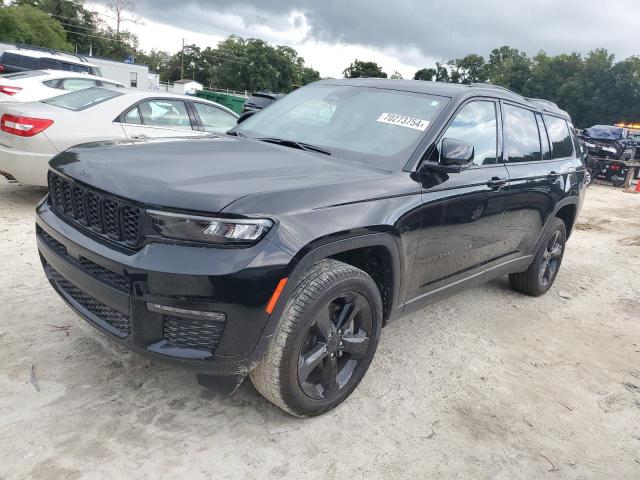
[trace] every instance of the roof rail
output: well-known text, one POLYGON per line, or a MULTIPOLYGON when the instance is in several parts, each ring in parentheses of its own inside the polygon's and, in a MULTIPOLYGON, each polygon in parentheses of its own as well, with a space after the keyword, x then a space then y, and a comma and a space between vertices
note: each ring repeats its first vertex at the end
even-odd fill
POLYGON ((488 83, 482 82, 475 82, 468 85, 470 87, 478 87, 483 88, 496 89, 504 91, 520 96, 520 95, 513 91, 505 87, 488 83))
POLYGON ((16 43, 15 46, 18 49, 33 50, 40 51, 56 55, 60 55, 61 52, 58 51, 50 48, 30 45, 28 44, 24 44, 16 43))

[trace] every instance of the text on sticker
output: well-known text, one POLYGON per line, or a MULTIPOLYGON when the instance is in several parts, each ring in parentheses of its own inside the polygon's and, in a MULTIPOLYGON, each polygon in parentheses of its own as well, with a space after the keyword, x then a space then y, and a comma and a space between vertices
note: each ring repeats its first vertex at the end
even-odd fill
POLYGON ((382 113, 377 120, 378 122, 391 124, 405 127, 423 131, 426 130, 427 126, 429 125, 429 121, 421 119, 408 116, 390 113, 382 113))

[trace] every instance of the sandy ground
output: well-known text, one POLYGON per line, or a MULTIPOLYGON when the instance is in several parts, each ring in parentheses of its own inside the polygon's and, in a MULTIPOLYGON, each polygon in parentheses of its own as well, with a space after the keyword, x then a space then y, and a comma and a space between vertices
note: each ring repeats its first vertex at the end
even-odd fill
POLYGON ((248 381, 230 398, 200 387, 190 373, 164 365, 157 365, 113 345, 93 329, 84 325, 61 301, 46 282, 36 255, 32 208, 45 191, 0 183, 0 479, 106 478, 325 479, 342 478, 524 478, 640 478, 640 197, 602 186, 591 187, 554 289, 542 298, 534 299, 511 292, 503 279, 460 294, 390 325, 384 330, 376 358, 363 383, 343 405, 322 417, 304 420, 289 417, 260 397, 248 381))

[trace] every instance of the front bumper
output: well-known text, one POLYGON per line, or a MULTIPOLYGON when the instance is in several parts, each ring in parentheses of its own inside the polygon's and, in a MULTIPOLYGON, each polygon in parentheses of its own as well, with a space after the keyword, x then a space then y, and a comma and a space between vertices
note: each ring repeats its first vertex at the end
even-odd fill
POLYGON ((130 349, 159 360, 168 361, 211 375, 241 374, 250 371, 260 359, 260 344, 269 316, 265 311, 265 306, 292 257, 265 239, 253 247, 240 249, 205 248, 173 244, 152 243, 135 252, 124 252, 71 226, 50 209, 47 201, 43 201, 36 209, 36 224, 37 244, 45 272, 53 287, 69 306, 90 324, 130 349), (193 312, 222 312, 224 318, 189 314, 193 312))

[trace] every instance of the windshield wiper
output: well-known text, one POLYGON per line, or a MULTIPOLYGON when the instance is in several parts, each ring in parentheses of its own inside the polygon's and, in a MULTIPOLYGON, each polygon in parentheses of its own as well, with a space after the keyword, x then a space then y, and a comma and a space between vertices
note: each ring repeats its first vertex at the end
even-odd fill
POLYGON ((330 151, 320 147, 306 143, 292 140, 275 138, 269 137, 263 138, 256 138, 256 140, 280 145, 295 148, 306 151, 310 151, 327 155, 331 155, 330 151))
POLYGON ((228 135, 240 137, 246 137, 245 135, 237 131, 232 131, 234 130, 226 132, 227 134, 228 135))

